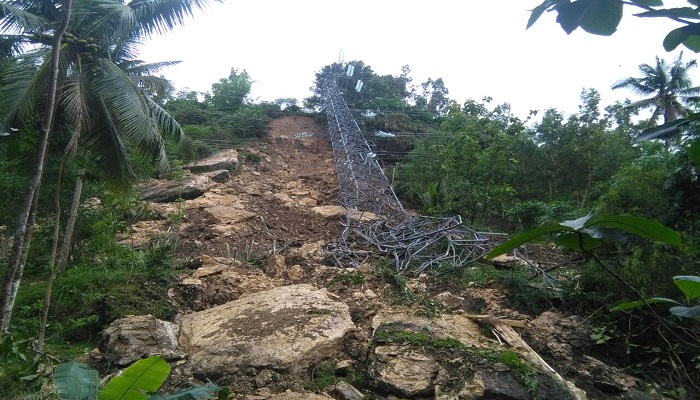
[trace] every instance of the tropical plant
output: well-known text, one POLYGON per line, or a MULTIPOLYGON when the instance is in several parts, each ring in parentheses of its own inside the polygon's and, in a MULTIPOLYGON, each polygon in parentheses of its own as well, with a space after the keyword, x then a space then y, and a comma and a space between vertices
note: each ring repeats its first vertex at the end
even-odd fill
POLYGON ((644 306, 645 304, 662 303, 673 304, 674 306, 670 307, 669 312, 677 317, 694 319, 700 321, 700 277, 696 276, 675 276, 673 279, 674 284, 681 290, 684 296, 684 302, 679 302, 672 299, 661 297, 657 297, 649 298, 633 302, 628 302, 622 303, 613 308, 614 311, 622 311, 644 306))
POLYGON ((153 34, 167 31, 179 24, 196 8, 202 8, 208 0, 138 0, 127 3, 113 0, 104 2, 79 2, 73 10, 70 1, 63 4, 50 2, 36 8, 35 2, 17 1, 3 7, 3 34, 0 47, 8 50, 1 53, 7 57, 16 55, 15 61, 3 70, 0 86, 0 109, 4 114, 0 117, 6 126, 14 126, 31 134, 36 114, 43 118, 38 154, 33 175, 15 229, 15 246, 3 281, 1 330, 7 330, 16 292, 22 273, 22 254, 26 251, 27 233, 35 207, 37 190, 41 183, 46 147, 51 129, 71 135, 69 148, 75 148, 79 143, 95 164, 100 165, 94 172, 115 184, 125 185, 134 177, 128 163, 128 147, 132 146, 153 156, 165 171, 168 166, 163 144, 163 136, 182 139, 182 129, 159 105, 145 94, 160 86, 152 76, 132 77, 128 71, 148 72, 153 68, 134 59, 136 46, 140 40, 153 34), (28 24, 35 20, 42 24, 28 24), (44 93, 57 93, 47 97, 44 93), (25 47, 31 50, 20 53, 25 47))
POLYGON ((223 394, 227 392, 210 382, 205 386, 198 385, 175 393, 171 395, 161 395, 156 392, 169 375, 171 370, 169 364, 160 356, 152 356, 145 359, 141 359, 127 368, 120 374, 109 380, 101 390, 98 372, 75 360, 57 365, 54 371, 53 378, 59 400, 189 400, 214 398, 217 392, 223 394))
POLYGON ((688 73, 690 69, 697 66, 697 61, 693 60, 686 62, 682 61, 683 52, 670 65, 663 59, 656 57, 656 62, 654 66, 647 64, 642 64, 638 67, 642 75, 638 77, 627 77, 615 83, 611 89, 629 89, 638 95, 651 97, 630 104, 626 107, 643 109, 652 108, 653 112, 648 122, 649 125, 656 125, 659 116, 663 116, 663 122, 668 123, 688 116, 689 110, 686 104, 692 100, 696 100, 700 92, 700 87, 693 87, 688 73))

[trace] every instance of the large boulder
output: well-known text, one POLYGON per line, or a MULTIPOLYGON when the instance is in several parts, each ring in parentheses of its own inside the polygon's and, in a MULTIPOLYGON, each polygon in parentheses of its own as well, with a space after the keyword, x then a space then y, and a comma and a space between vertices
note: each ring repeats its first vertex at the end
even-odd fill
POLYGON ((410 397, 418 395, 428 395, 434 392, 434 382, 439 370, 439 365, 433 357, 423 351, 406 346, 387 345, 375 347, 375 360, 372 372, 377 382, 385 389, 401 396, 410 397))
POLYGON ((256 293, 203 311, 182 316, 179 345, 190 355, 187 367, 193 374, 215 378, 224 375, 234 375, 252 367, 257 369, 266 368, 278 371, 302 371, 342 350, 344 336, 356 329, 351 319, 347 305, 330 299, 324 291, 317 290, 310 285, 291 285, 256 293))
POLYGON ((237 151, 233 149, 230 149, 218 152, 202 160, 187 164, 182 168, 190 170, 193 173, 199 173, 210 172, 220 170, 227 170, 232 173, 237 171, 239 167, 239 157, 237 151))
POLYGON ((177 341, 179 329, 178 325, 170 322, 160 320, 151 315, 131 316, 116 320, 102 333, 102 340, 99 348, 109 361, 119 366, 128 365, 144 356, 159 354, 163 355, 166 359, 173 359, 181 357, 178 351, 177 341))
POLYGON ((137 188, 143 200, 158 203, 173 202, 180 198, 187 200, 194 199, 201 196, 216 183, 206 176, 189 174, 181 180, 149 180, 137 186, 137 188))

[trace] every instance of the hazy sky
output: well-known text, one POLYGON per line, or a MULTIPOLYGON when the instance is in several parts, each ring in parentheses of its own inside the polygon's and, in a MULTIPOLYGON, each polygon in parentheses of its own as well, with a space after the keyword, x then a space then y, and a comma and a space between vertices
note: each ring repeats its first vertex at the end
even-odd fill
MULTIPOLYGON (((625 16, 617 32, 612 37, 600 37, 578 30, 567 36, 555 21, 555 13, 546 13, 530 30, 525 30, 530 11, 542 0, 436 0, 426 1, 364 0, 344 1, 322 0, 227 0, 222 4, 215 4, 202 11, 166 37, 154 37, 142 48, 141 58, 147 62, 181 60, 181 64, 162 71, 177 87, 209 92, 211 84, 228 75, 231 68, 246 69, 255 82, 252 95, 260 101, 286 97, 304 98, 309 96, 315 73, 325 65, 338 61, 342 50, 343 61, 362 60, 378 74, 400 75, 402 65, 409 65, 416 85, 430 78, 443 78, 451 98, 461 103, 470 98, 478 100, 489 95, 498 103, 509 102, 517 116, 524 117, 530 111, 554 107, 569 114, 577 111, 582 88, 595 88, 601 91, 603 105, 635 95, 625 90, 610 91, 610 85, 623 77, 638 76, 638 64, 653 63, 656 54, 671 61, 679 52, 666 53, 661 45, 665 34, 676 26, 673 22, 660 19, 640 19, 630 14, 637 9, 626 7, 625 16)), ((690 74, 696 84, 700 85, 700 68, 690 74)), ((672 0, 667 5, 687 5, 686 1, 672 0)), ((690 60, 697 56, 686 50, 683 59, 690 60)))

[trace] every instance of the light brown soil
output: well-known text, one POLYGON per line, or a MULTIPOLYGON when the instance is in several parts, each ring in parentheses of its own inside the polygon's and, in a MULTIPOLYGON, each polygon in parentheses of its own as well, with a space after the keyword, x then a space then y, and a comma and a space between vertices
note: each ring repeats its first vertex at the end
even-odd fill
POLYGON ((311 210, 313 206, 336 204, 337 192, 334 163, 329 139, 322 128, 317 125, 312 118, 303 116, 286 116, 274 120, 270 123, 267 138, 249 146, 244 150, 259 155, 260 161, 243 161, 240 171, 228 182, 217 187, 203 198, 185 202, 182 221, 173 222, 169 228, 177 231, 180 257, 187 259, 203 255, 240 258, 242 253, 248 258, 265 258, 279 249, 299 247, 303 244, 336 237, 340 234, 342 227, 338 221, 332 221, 322 218, 311 210), (213 207, 222 206, 244 211, 248 214, 237 224, 225 224, 212 213, 213 207), (300 133, 312 133, 313 137, 295 137, 300 133))

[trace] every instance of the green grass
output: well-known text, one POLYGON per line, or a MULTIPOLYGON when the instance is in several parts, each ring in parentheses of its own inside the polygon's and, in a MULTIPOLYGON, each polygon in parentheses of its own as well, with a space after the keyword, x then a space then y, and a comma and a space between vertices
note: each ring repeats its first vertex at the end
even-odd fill
POLYGON ((502 351, 497 356, 499 361, 506 365, 509 369, 515 373, 518 379, 525 387, 531 398, 536 398, 537 392, 537 376, 534 368, 522 360, 518 354, 512 351, 502 351))
POLYGON ((359 389, 365 386, 365 378, 360 371, 354 368, 349 368, 339 372, 335 363, 329 362, 322 362, 313 367, 311 371, 311 377, 310 382, 305 385, 305 389, 319 392, 323 392, 327 388, 343 381, 359 389))
POLYGON ((343 273, 336 276, 331 280, 330 284, 337 284, 356 285, 360 285, 364 283, 364 276, 360 273, 343 273))

